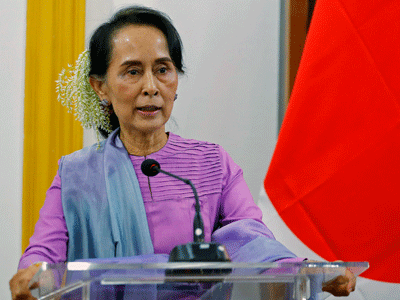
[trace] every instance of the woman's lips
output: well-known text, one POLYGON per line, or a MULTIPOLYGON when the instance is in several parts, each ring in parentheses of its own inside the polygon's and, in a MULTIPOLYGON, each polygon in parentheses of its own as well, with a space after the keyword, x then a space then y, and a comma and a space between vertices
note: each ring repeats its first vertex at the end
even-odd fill
POLYGON ((138 107, 137 109, 140 114, 144 116, 153 116, 159 112, 161 108, 157 106, 151 105, 152 106, 148 106, 138 107))

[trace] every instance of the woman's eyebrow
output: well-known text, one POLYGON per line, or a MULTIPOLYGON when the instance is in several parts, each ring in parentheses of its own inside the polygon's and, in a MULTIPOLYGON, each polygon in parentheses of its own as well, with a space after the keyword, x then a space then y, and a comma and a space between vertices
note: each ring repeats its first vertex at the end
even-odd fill
POLYGON ((136 60, 126 60, 128 61, 124 61, 121 65, 122 66, 129 66, 142 65, 142 63, 140 61, 136 60))
POLYGON ((169 62, 173 63, 172 59, 169 57, 161 57, 163 58, 156 59, 155 63, 156 61, 156 63, 169 62))
MULTIPOLYGON (((122 63, 121 66, 135 66, 142 65, 142 62, 138 60, 127 60, 122 63)), ((173 63, 172 59, 169 57, 163 57, 156 59, 155 62, 156 63, 170 62, 173 63)))

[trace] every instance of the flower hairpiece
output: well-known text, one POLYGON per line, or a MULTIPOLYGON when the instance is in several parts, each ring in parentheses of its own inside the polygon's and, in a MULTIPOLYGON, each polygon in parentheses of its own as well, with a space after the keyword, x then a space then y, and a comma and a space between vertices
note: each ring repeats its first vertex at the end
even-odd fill
POLYGON ((57 98, 61 103, 62 105, 67 107, 69 112, 73 112, 77 120, 79 120, 84 128, 88 129, 92 128, 96 130, 98 140, 100 140, 100 136, 97 128, 101 128, 107 132, 111 132, 111 128, 108 109, 109 108, 102 105, 100 99, 92 88, 89 81, 90 57, 89 51, 85 49, 79 56, 74 66, 69 65, 67 69, 62 70, 56 83, 56 90, 58 94, 57 98))

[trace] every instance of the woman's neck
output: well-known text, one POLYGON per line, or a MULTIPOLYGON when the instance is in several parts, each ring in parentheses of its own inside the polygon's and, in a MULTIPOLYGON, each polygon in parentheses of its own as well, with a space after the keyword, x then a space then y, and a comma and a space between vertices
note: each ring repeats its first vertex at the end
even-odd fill
POLYGON ((168 134, 164 130, 156 133, 146 134, 128 134, 122 130, 120 132, 120 138, 124 145, 130 155, 141 156, 146 156, 150 154, 158 151, 165 146, 168 140, 168 134))

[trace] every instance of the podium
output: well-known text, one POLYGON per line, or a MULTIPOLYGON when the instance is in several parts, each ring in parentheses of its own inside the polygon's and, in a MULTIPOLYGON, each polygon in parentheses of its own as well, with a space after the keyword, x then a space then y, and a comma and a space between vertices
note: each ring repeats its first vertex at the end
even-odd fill
POLYGON ((56 299, 105 299, 109 300, 120 299, 230 299, 271 299, 278 300, 305 299, 316 300, 328 298, 329 294, 322 292, 322 286, 343 273, 347 267, 356 277, 368 268, 368 262, 330 262, 268 263, 169 263, 159 259, 145 258, 139 263, 138 259, 100 260, 93 260, 55 264, 44 264, 32 280, 31 284, 35 282, 40 285, 34 292, 39 300, 56 299))

